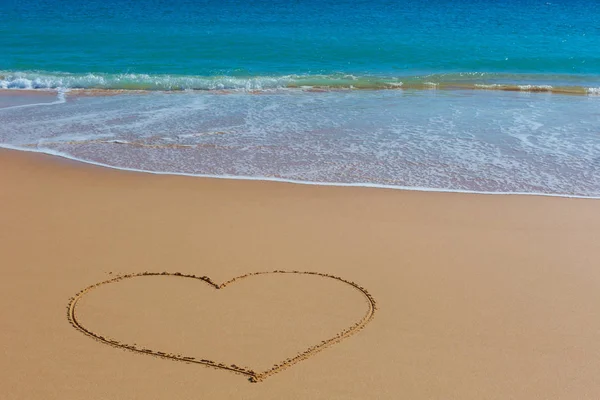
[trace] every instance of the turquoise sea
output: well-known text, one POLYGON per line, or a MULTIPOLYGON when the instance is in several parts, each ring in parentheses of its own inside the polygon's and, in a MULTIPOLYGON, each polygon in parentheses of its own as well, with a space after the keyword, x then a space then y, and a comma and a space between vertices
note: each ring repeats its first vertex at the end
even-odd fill
POLYGON ((221 1, 207 0, 0 0, 0 90, 0 146, 57 154, 119 168, 185 174, 435 190, 522 193, 600 197, 600 3, 596 0, 545 1, 523 0, 342 1, 288 0, 221 1))

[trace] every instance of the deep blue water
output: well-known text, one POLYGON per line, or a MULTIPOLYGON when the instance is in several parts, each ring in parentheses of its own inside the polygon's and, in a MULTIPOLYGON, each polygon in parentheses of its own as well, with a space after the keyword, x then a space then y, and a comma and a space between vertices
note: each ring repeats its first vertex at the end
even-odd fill
MULTIPOLYGON (((362 86, 370 87, 398 81, 433 82, 551 84, 574 86, 594 86, 600 69, 600 5, 597 0, 505 0, 433 0, 429 1, 389 0, 257 0, 251 1, 173 0, 0 0, 0 72, 17 87, 15 72, 37 71, 23 76, 30 81, 39 77, 38 86, 177 88, 219 88, 199 78, 216 77, 227 87, 238 87, 221 77, 278 77, 290 75, 305 76, 300 84, 350 86, 353 82, 342 79, 346 73, 360 79, 370 77, 362 86), (70 75, 54 76, 56 72, 75 74, 70 75), (386 79, 373 82, 373 76, 386 79)), ((269 81, 254 80, 255 87, 293 85, 297 80, 269 81)))

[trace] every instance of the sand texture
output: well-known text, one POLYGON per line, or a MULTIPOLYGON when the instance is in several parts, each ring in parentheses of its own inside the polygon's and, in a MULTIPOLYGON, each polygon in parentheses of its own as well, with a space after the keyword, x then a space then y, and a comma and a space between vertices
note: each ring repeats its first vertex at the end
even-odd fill
POLYGON ((0 398, 5 399, 458 399, 600 399, 600 201, 532 196, 502 196, 432 193, 163 176, 106 169, 37 154, 0 150, 0 343, 0 398))

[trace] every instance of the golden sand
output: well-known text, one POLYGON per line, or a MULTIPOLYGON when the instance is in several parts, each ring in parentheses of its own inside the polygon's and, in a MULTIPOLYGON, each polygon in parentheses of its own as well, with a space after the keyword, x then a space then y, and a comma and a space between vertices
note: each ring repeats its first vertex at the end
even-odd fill
POLYGON ((252 382, 259 382, 312 356, 328 347, 340 342, 364 328, 374 317, 376 302, 366 289, 342 278, 316 272, 275 270, 245 274, 221 283, 215 283, 209 277, 165 272, 144 272, 119 276, 90 286, 77 293, 70 301, 67 308, 69 321, 75 328, 99 342, 121 349, 187 363, 207 366, 245 376, 252 382), (243 280, 243 284, 237 293, 217 294, 206 287, 221 291, 243 280), (270 346, 259 353, 254 351, 266 342, 270 346), (313 296, 314 292, 325 292, 327 297, 313 296), (248 278, 262 278, 252 280, 254 285, 247 285, 248 278), (319 313, 326 323, 317 323, 319 313), (128 286, 114 285, 127 280, 128 286), (181 317, 180 310, 185 310, 186 318, 181 317), (328 331, 323 327, 338 326, 328 331), (282 354, 288 354, 287 358, 281 360, 282 354), (230 362, 217 362, 225 358, 230 362), (233 335, 229 340, 223 335, 233 335), (264 364, 270 357, 272 362, 264 364))
POLYGON ((1 321, 0 390, 2 399, 485 399, 600 399, 600 201, 546 197, 425 193, 377 189, 321 187, 268 182, 203 179, 116 171, 36 154, 0 150, 0 269, 1 321), (68 307, 77 293, 93 285, 130 274, 173 272, 207 278, 218 286, 244 274, 279 270, 315 272, 343 279, 293 273, 252 275, 218 290, 197 279, 180 276, 141 275, 98 286, 79 299, 76 313, 82 325, 108 340, 177 357, 195 357, 245 369, 271 368, 331 338, 335 341, 257 383, 249 383, 250 375, 112 346, 70 325, 68 307), (335 336, 360 323, 369 312, 368 299, 355 287, 344 282, 354 282, 378 302, 374 317, 340 340, 335 336))

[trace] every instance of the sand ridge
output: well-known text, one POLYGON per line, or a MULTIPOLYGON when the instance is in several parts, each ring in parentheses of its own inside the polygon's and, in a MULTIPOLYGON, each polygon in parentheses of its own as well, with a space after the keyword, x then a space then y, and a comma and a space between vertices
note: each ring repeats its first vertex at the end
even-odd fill
POLYGON ((248 273, 231 279, 222 283, 216 283, 207 276, 197 276, 192 274, 161 272, 146 272, 121 275, 111 279, 94 284, 83 289, 70 299, 67 308, 67 317, 70 324, 75 328, 90 337, 102 343, 118 348, 172 360, 203 365, 247 376, 250 382, 259 382, 299 362, 307 359, 326 348, 347 338, 361 330, 371 321, 377 308, 376 301, 366 289, 356 283, 337 276, 319 272, 274 270, 272 271, 248 273), (88 293, 95 288, 128 279, 150 276, 169 276, 199 280, 218 290, 223 289, 237 281, 248 277, 267 274, 295 274, 314 275, 340 281, 352 287, 362 294, 366 301, 368 308, 363 318, 356 322, 351 326, 339 332, 335 336, 323 340, 318 344, 310 347, 304 351, 284 360, 267 370, 260 372, 248 367, 244 367, 233 364, 227 365, 221 362, 169 353, 146 348, 141 348, 131 344, 122 343, 116 340, 108 338, 85 327, 78 319, 76 311, 78 302, 88 293))

